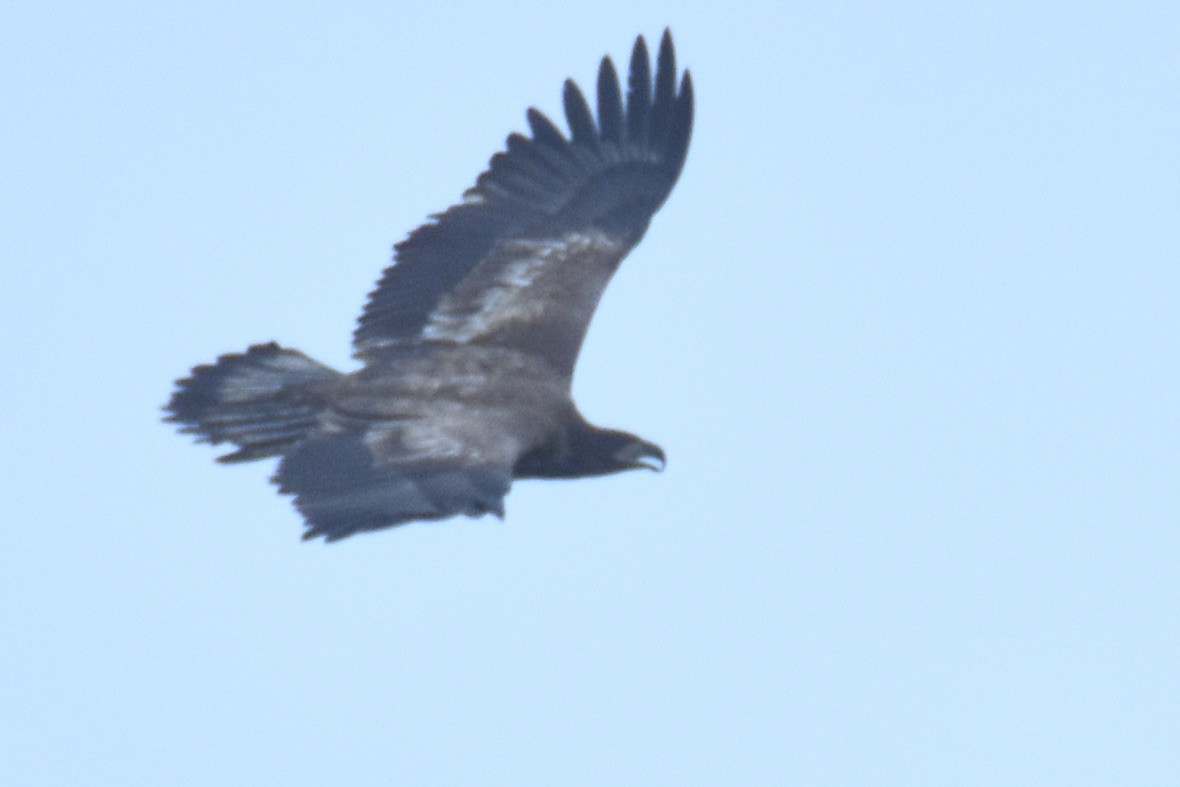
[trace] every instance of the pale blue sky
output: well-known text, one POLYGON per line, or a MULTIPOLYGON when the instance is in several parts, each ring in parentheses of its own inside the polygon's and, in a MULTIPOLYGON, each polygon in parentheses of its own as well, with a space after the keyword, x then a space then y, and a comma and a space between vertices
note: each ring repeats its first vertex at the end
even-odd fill
POLYGON ((0 769, 5 784, 782 783, 821 784, 1180 783, 1180 388, 1180 146, 1180 13, 1172 3, 471 4, 281 3, 161 5, 17 3, 0 9, 0 208, 4 538, 0 559, 0 769), (589 418, 663 443, 668 470, 569 483, 519 482, 507 500, 508 518, 412 526, 331 545, 301 543, 298 514, 268 485, 268 463, 228 468, 157 420, 173 379, 219 354, 273 338, 348 370, 351 326, 397 239, 460 196, 532 104, 557 116, 564 77, 591 85, 601 54, 624 62, 635 34, 656 38, 668 24, 697 85, 697 127, 682 181, 606 294, 583 353, 574 392, 589 418))

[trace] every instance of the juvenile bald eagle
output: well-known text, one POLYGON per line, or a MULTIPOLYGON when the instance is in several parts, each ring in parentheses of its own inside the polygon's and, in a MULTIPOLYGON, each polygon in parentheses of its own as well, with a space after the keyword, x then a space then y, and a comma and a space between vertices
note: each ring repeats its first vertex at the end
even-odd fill
POLYGON ((346 375, 272 342, 195 367, 166 404, 167 420, 204 441, 238 446, 221 463, 281 456, 274 482, 293 498, 306 523, 305 540, 322 535, 329 541, 410 521, 504 513, 503 500, 513 478, 578 478, 638 468, 662 469, 666 457, 660 447, 629 433, 592 426, 580 415, 571 398, 572 373, 587 327, 607 282, 669 194, 686 158, 693 118, 693 89, 688 71, 678 80, 671 34, 664 31, 653 81, 645 39, 635 40, 625 97, 610 58, 602 59, 597 82, 597 121, 577 85, 567 79, 563 95, 570 139, 536 108, 527 111, 531 137, 513 133, 460 203, 431 218, 395 247, 395 259, 370 295, 354 335, 354 355, 364 367, 346 375))

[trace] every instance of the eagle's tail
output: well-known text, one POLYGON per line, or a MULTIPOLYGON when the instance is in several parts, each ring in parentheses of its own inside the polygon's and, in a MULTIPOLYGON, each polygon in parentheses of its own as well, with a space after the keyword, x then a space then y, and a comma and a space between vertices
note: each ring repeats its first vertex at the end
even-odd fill
POLYGON ((166 407, 166 421, 180 424, 180 431, 198 435, 198 439, 215 444, 229 442, 238 445, 238 450, 218 458, 219 462, 240 462, 280 455, 312 429, 325 406, 324 390, 341 374, 296 351, 282 348, 274 342, 252 346, 244 354, 223 354, 215 364, 196 366, 189 377, 178 381, 176 390, 166 407))

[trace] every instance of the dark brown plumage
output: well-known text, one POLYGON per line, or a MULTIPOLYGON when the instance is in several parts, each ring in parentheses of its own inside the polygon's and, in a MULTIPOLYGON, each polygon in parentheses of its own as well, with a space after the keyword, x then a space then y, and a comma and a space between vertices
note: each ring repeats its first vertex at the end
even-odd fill
POLYGON ((304 538, 323 535, 329 541, 414 520, 503 512, 503 499, 513 478, 575 478, 664 465, 661 448, 628 433, 594 427, 581 418, 569 395, 572 375, 585 332, 605 286, 670 192, 684 163, 692 127, 693 90, 687 71, 678 81, 671 34, 664 32, 653 81, 644 38, 635 41, 625 98, 610 58, 603 59, 597 85, 597 122, 577 85, 567 80, 563 98, 571 133, 569 140, 535 108, 527 111, 532 137, 513 133, 460 203, 431 219, 396 246, 395 259, 369 297, 354 336, 354 354, 365 365, 347 376, 276 344, 258 345, 194 369, 173 394, 166 419, 207 442, 236 444, 223 463, 282 456, 274 479, 283 493, 291 493, 308 526, 304 538))

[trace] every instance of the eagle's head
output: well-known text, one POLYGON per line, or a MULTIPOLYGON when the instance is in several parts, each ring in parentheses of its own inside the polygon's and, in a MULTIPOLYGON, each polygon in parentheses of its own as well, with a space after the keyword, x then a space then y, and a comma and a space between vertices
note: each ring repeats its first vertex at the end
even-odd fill
POLYGON ((663 470, 666 463, 665 454, 661 446, 624 431, 596 428, 577 416, 567 423, 563 433, 522 457, 515 466, 513 476, 519 478, 573 478, 604 475, 635 469, 663 470))

